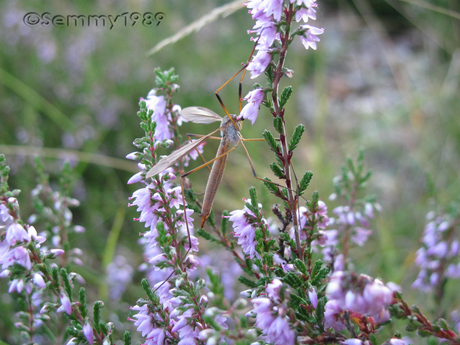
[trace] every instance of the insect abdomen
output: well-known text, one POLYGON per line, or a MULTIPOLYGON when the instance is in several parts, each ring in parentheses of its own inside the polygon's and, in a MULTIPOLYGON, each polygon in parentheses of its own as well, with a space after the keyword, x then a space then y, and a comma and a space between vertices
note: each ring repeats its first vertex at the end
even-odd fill
MULTIPOLYGON (((227 158, 227 155, 224 156, 215 161, 213 164, 206 188, 205 194, 202 207, 201 226, 202 228, 211 211, 214 199, 223 176, 224 171, 227 158)), ((224 140, 222 140, 218 150, 216 156, 217 157, 224 154, 228 151, 229 144, 228 142, 224 143, 224 140)))

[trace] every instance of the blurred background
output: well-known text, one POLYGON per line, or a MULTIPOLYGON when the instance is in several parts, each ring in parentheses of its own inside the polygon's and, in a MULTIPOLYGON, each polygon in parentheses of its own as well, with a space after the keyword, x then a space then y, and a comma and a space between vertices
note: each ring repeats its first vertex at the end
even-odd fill
MULTIPOLYGON (((137 269, 142 262, 137 235, 145 228, 131 220, 138 215, 133 208, 127 209, 128 198, 139 186, 125 184, 138 168, 124 157, 135 149, 131 142, 142 135, 137 114, 139 97, 145 97, 155 85, 154 68, 169 69, 173 66, 179 76, 180 92, 175 95, 175 102, 183 107, 198 105, 222 112, 213 93, 247 61, 253 45, 247 32, 254 24, 244 7, 209 21, 200 29, 149 56, 149 51, 159 43, 228 2, 222 1, 133 0, 127 1, 48 1, 0 1, 0 152, 5 152, 11 169, 10 187, 23 190, 20 199, 24 220, 33 211, 28 192, 37 184, 31 148, 60 149, 41 151, 45 167, 54 182, 65 161, 70 161, 75 173, 75 196, 82 204, 74 211, 75 223, 86 227, 86 233, 71 239, 72 245, 84 249, 84 267, 71 267, 86 279, 93 300, 107 298, 109 286, 99 278, 111 268, 102 263, 109 234, 116 233, 115 251, 111 260, 128 271, 132 268, 133 282, 105 309, 114 311, 105 317, 124 330, 128 307, 143 295, 138 283, 144 274, 137 269), (164 17, 158 26, 78 27, 26 26, 22 19, 27 12, 48 12, 52 15, 117 15, 127 12, 164 12, 164 17), (112 159, 97 158, 98 164, 78 160, 78 152, 101 155, 112 159)), ((316 189, 324 201, 333 191, 331 179, 338 174, 347 156, 356 157, 359 146, 366 149, 366 167, 374 172, 368 186, 384 209, 376 218, 370 242, 352 253, 357 271, 400 284, 409 303, 423 301, 429 315, 433 302, 410 287, 418 272, 412 263, 425 223, 425 216, 436 204, 445 207, 460 194, 460 2, 456 0, 318 0, 317 21, 308 24, 326 28, 316 51, 305 50, 298 40, 291 46, 286 65, 294 71, 294 77, 283 82, 294 87, 294 95, 287 107, 291 130, 300 122, 308 128, 295 157, 297 175, 309 169, 315 173, 309 193, 316 189)), ((256 180, 249 180, 250 171, 243 149, 232 152, 214 207, 216 212, 240 208, 251 184, 257 186, 269 217, 272 200, 256 180)), ((7 336, 13 325, 11 298, 2 279, 0 291, 0 333, 7 336)), ((272 176, 267 165, 274 160, 264 143, 249 143, 258 176, 272 176)), ((246 124, 241 132, 246 139, 260 137, 265 128, 272 129, 271 117, 264 108, 255 125, 246 124)), ((231 113, 238 110, 238 84, 235 80, 220 93, 231 113)), ((203 192, 208 172, 199 171, 190 177, 196 192, 203 192)), ((216 127, 185 124, 181 131, 206 134, 216 127)), ((251 89, 254 81, 264 82, 263 77, 251 81, 248 75, 244 82, 244 94, 251 89)), ((205 145, 205 157, 214 157, 217 143, 205 145)), ((452 285, 447 304, 458 305, 458 297, 452 285)), ((330 212, 338 202, 328 202, 330 212)))

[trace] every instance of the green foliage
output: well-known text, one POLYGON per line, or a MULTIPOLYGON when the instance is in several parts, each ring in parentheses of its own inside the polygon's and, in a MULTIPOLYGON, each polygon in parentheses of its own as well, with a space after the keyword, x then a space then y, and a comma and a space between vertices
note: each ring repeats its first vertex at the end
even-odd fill
POLYGON ((306 300, 299 296, 295 294, 291 294, 290 299, 290 307, 294 309, 295 310, 297 310, 301 304, 306 305, 309 303, 306 300))
POLYGON ((322 268, 318 273, 318 274, 312 276, 312 279, 311 284, 314 286, 318 286, 323 279, 327 276, 330 270, 328 267, 324 267, 326 268, 322 268))
POLYGON ((228 221, 229 214, 227 210, 224 210, 222 213, 221 230, 222 235, 225 236, 226 236, 227 233, 228 221))
POLYGON ((264 177, 264 182, 263 182, 265 187, 272 193, 276 195, 280 193, 279 188, 279 187, 272 183, 269 183, 273 181, 267 177, 264 177), (268 182, 265 182, 266 181, 268 182))
POLYGON ((263 136, 270 147, 272 151, 277 152, 277 144, 274 137, 270 131, 269 130, 265 130, 263 133, 263 136))
POLYGON ((259 285, 253 281, 243 276, 239 276, 241 277, 238 277, 239 282, 240 282, 250 288, 255 288, 259 285))
POLYGON ((303 176, 299 185, 299 194, 302 195, 308 187, 312 179, 313 175, 314 174, 310 171, 307 171, 303 176))
POLYGON ((86 318, 88 314, 87 304, 86 299, 86 292, 85 288, 81 287, 79 291, 79 301, 80 305, 78 305, 78 307, 82 316, 82 317, 86 318))
POLYGON ((56 266, 55 265, 52 269, 51 273, 53 278, 53 283, 57 285, 57 286, 61 285, 58 283, 60 283, 59 276, 59 268, 56 266))
POLYGON ((209 241, 216 242, 216 243, 220 243, 220 241, 219 240, 215 238, 205 230, 203 229, 196 229, 197 235, 198 235, 209 241))
POLYGON ((303 274, 306 276, 308 275, 308 272, 307 267, 304 262, 299 259, 295 259, 294 262, 295 267, 303 274))
POLYGON ((319 325, 322 325, 323 323, 324 318, 325 306, 327 302, 327 298, 325 297, 323 297, 318 299, 318 303, 316 309, 316 317, 319 325))
POLYGON ((373 334, 370 334, 369 337, 369 339, 372 345, 378 345, 377 337, 373 334))
POLYGON ((256 216, 258 214, 259 204, 257 196, 256 189, 255 187, 251 187, 249 190, 249 192, 251 199, 251 203, 253 210, 257 211, 255 212, 256 216))
POLYGON ((305 130, 305 126, 301 124, 296 127, 290 142, 289 145, 289 151, 294 151, 297 146, 299 143, 305 130))
POLYGON ((273 120, 273 125, 276 130, 279 134, 283 134, 284 133, 283 121, 281 117, 275 117, 273 120))
POLYGON ((93 316, 94 328, 98 333, 101 329, 102 324, 101 321, 101 311, 104 306, 104 303, 101 301, 97 301, 94 303, 93 310, 93 316))
POLYGON ((6 159, 4 154, 0 154, 0 192, 1 194, 5 194, 9 189, 8 184, 8 180, 9 176, 10 168, 6 163, 6 159))
POLYGON ((284 107, 291 96, 293 91, 292 86, 288 86, 283 89, 283 90, 279 104, 281 109, 284 108, 284 107))
POLYGON ((66 292, 70 300, 71 299, 72 301, 72 289, 67 272, 68 271, 64 268, 61 268, 60 272, 64 286, 66 292))
POLYGON ((270 64, 265 71, 265 75, 267 80, 267 82, 270 88, 273 88, 273 65, 270 64))
POLYGON ((143 289, 149 299, 152 303, 157 303, 158 299, 158 298, 155 292, 151 289, 149 281, 145 278, 141 280, 142 287, 143 289))
POLYGON ((211 210, 209 217, 208 216, 207 220, 211 226, 211 227, 215 228, 216 226, 214 212, 211 210))
POLYGON ((131 345, 131 332, 127 331, 125 331, 123 335, 123 344, 126 345, 131 345))
POLYGON ((275 175, 276 176, 281 179, 285 179, 286 177, 284 173, 280 167, 276 163, 272 163, 271 162, 270 167, 272 171, 275 175))
POLYGON ((303 286, 303 283, 301 279, 295 273, 291 272, 290 272, 286 274, 286 276, 281 280, 293 288, 297 288, 303 286))

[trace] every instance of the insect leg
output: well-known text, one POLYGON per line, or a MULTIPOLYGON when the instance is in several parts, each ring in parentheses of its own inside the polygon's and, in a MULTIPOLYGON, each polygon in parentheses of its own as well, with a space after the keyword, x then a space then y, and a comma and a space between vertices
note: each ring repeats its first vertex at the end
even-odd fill
MULTIPOLYGON (((187 133, 187 138, 188 136, 190 140, 190 137, 195 137, 200 138, 205 136, 207 135, 203 135, 187 133)), ((221 140, 221 137, 217 137, 211 136, 206 139, 218 140, 221 140)), ((265 140, 264 138, 263 140, 265 140)))
MULTIPOLYGON (((197 148, 195 149, 198 154, 203 161, 205 164, 206 162, 206 160, 205 159, 199 151, 197 146, 197 148)), ((189 134, 187 134, 187 136, 190 142, 194 141, 191 139, 191 135, 189 134)), ((211 170, 208 165, 207 167, 210 173, 211 170)))
POLYGON ((211 160, 203 164, 198 167, 191 170, 183 174, 181 177, 185 177, 194 172, 199 170, 204 167, 207 166, 220 158, 224 157, 225 156, 229 153, 235 149, 236 149, 237 145, 236 145, 230 149, 223 154, 218 156, 211 160))
POLYGON ((236 128, 238 129, 238 127, 234 122, 228 111, 225 106, 219 94, 218 93, 232 80, 239 74, 243 71, 244 71, 242 76, 239 82, 239 110, 241 113, 242 105, 241 107, 242 87, 242 81, 246 72, 246 69, 254 53, 259 39, 258 38, 252 50, 248 60, 240 70, 236 73, 219 88, 215 91, 215 94, 224 111, 226 114, 230 119, 236 128))
MULTIPOLYGON (((244 149, 250 165, 254 178, 263 182, 271 184, 282 188, 286 188, 290 190, 296 194, 297 195, 299 194, 298 191, 287 188, 287 187, 272 181, 269 181, 262 178, 258 177, 255 171, 254 165, 247 149, 243 142, 244 141, 265 141, 265 139, 242 139, 241 143, 243 148, 244 149)), ((300 195, 299 196, 307 202, 307 199, 300 195)), ((296 177, 297 187, 298 188, 299 188, 298 183, 296 177)))

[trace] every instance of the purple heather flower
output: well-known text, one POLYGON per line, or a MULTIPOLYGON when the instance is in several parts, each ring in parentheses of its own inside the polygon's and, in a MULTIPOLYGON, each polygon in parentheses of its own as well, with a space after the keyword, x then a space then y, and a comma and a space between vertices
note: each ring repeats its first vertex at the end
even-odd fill
POLYGON ((325 306, 324 319, 324 327, 327 329, 332 328, 336 331, 339 332, 345 329, 345 325, 340 315, 342 309, 339 304, 336 300, 332 299, 327 302, 325 306))
MULTIPOLYGON (((36 229, 32 226, 28 226, 28 227, 27 231, 32 241, 37 242, 39 246, 40 245, 46 241, 46 237, 38 235, 36 229)), ((39 247, 38 245, 37 247, 39 247)))
POLYGON ((92 326, 88 323, 86 323, 83 327, 83 332, 85 336, 85 337, 89 344, 93 344, 94 343, 94 339, 92 326))
POLYGON ((374 217, 373 208, 372 204, 370 203, 366 203, 365 206, 365 212, 367 216, 367 217, 372 219, 374 217))
POLYGON ((68 315, 70 315, 72 311, 71 306, 71 302, 69 298, 65 293, 61 291, 60 298, 61 305, 57 310, 58 313, 65 311, 68 315))
POLYGON ((402 290, 401 286, 393 282, 389 282, 386 284, 389 289, 393 292, 398 291, 402 291, 402 290))
POLYGON ((166 113, 166 101, 164 96, 155 96, 156 90, 151 90, 148 95, 145 101, 146 105, 149 110, 153 110, 152 120, 156 122, 157 125, 155 131, 155 139, 158 141, 162 141, 166 139, 171 139, 172 134, 169 128, 169 119, 166 113))
POLYGON ((316 20, 316 10, 313 8, 317 6, 316 5, 315 3, 312 7, 308 8, 301 8, 296 12, 295 17, 296 22, 298 22, 302 19, 305 23, 309 21, 307 20, 310 18, 314 20, 316 20))
POLYGON ((154 285, 154 289, 158 289, 157 294, 164 308, 170 311, 171 312, 174 308, 172 298, 173 300, 173 296, 171 292, 171 283, 162 281, 161 281, 154 285))
POLYGON ((347 212, 346 219, 348 224, 353 225, 355 221, 355 217, 353 212, 349 212, 348 214, 347 212))
POLYGON ((280 298, 279 293, 282 286, 282 282, 278 279, 274 279, 271 283, 269 283, 265 289, 267 293, 268 297, 274 300, 278 300, 280 298))
MULTIPOLYGON (((191 235, 190 237, 191 241, 191 251, 196 252, 200 251, 199 250, 198 245, 199 245, 198 238, 195 238, 197 237, 191 235)), ((187 242, 184 244, 184 248, 189 251, 190 245, 187 240, 187 242)))
POLYGON ((1 204, 0 205, 0 222, 4 224, 5 225, 9 225, 14 220, 12 216, 10 214, 8 207, 6 207, 3 203, 1 204))
POLYGON ((134 322, 134 326, 136 326, 138 332, 141 332, 142 336, 142 337, 146 337, 148 334, 152 332, 153 328, 153 316, 149 313, 148 304, 141 306, 137 305, 133 307, 131 307, 131 310, 135 310, 138 311, 138 314, 133 315, 133 319, 129 319, 134 322))
MULTIPOLYGON (((256 22, 253 28, 260 35, 262 32, 263 28, 268 28, 272 26, 274 26, 273 17, 274 16, 267 16, 265 12, 262 10, 256 8, 249 11, 251 13, 252 17, 256 22)), ((254 31, 248 30, 248 33, 254 33, 254 31)))
POLYGON ((460 277, 460 264, 458 261, 459 241, 448 238, 449 234, 445 231, 451 226, 451 218, 447 215, 437 216, 436 212, 430 212, 427 216, 428 223, 426 224, 422 239, 423 246, 416 252, 415 264, 419 266, 421 270, 418 275, 412 286, 424 292, 430 292, 433 287, 437 285, 439 281, 445 277, 456 278, 460 277))
POLYGON ((273 16, 273 17, 278 23, 281 19, 281 18, 283 10, 283 0, 264 0, 266 1, 262 1, 259 5, 259 9, 263 10, 267 15, 268 16, 274 15, 273 16))
POLYGON ((228 325, 226 323, 227 317, 226 317, 222 315, 216 315, 214 319, 214 320, 220 327, 224 329, 228 329, 228 325))
POLYGON ((339 242, 338 234, 339 234, 338 230, 326 230, 328 231, 324 231, 324 236, 327 238, 325 243, 324 246, 336 246, 339 242))
POLYGON ((254 25, 254 30, 248 30, 248 33, 256 33, 260 36, 257 38, 251 38, 252 41, 257 41, 257 45, 256 49, 258 50, 269 51, 273 44, 275 40, 280 40, 280 35, 277 31, 276 27, 271 20, 267 23, 263 23, 257 22, 255 26, 254 25))
POLYGON ((131 160, 138 160, 139 154, 136 150, 135 152, 132 152, 125 156, 127 157, 124 158, 131 160))
POLYGON ((259 88, 251 91, 245 96, 244 100, 247 100, 248 103, 244 106, 240 114, 240 118, 250 120, 253 125, 257 118, 259 110, 260 105, 264 99, 264 90, 259 88))
POLYGON ((295 330, 290 329, 288 321, 285 317, 278 316, 273 322, 268 330, 267 335, 267 340, 274 343, 276 345, 294 345, 295 341, 295 330))
POLYGON ((117 255, 113 260, 106 268, 106 278, 109 288, 109 293, 111 298, 115 301, 120 300, 128 284, 132 281, 133 269, 131 265, 129 265, 125 257, 121 255, 117 255))
POLYGON ((270 63, 272 58, 271 54, 267 51, 263 50, 259 50, 255 56, 254 56, 252 61, 248 64, 247 70, 251 72, 251 79, 253 79, 257 77, 264 72, 270 63))
MULTIPOLYGON (((180 186, 176 186, 176 187, 169 189, 166 191, 167 197, 169 202, 168 203, 170 207, 174 207, 177 209, 182 209, 181 206, 182 204, 183 206, 182 189, 180 186)), ((156 193, 154 196, 155 199, 161 200, 160 196, 156 193)))
POLYGON ((247 8, 251 9, 250 12, 254 20, 260 19, 261 13, 265 16, 275 20, 275 21, 279 22, 281 18, 283 11, 283 0, 250 0, 246 5, 247 8))
MULTIPOLYGON (((10 276, 11 276, 11 271, 4 269, 6 270, 3 270, 0 274, 0 278, 6 278, 10 276)), ((0 256, 1 258, 1 254, 0 256)))
POLYGON ((23 226, 15 222, 13 222, 8 226, 6 236, 6 241, 12 246, 14 245, 18 242, 27 241, 25 242, 30 242, 31 240, 30 236, 23 226))
POLYGON ((73 231, 76 233, 84 233, 86 231, 84 227, 79 225, 75 225, 77 226, 74 226, 73 231))
POLYGON ((49 253, 53 255, 53 258, 55 258, 64 254, 66 252, 62 249, 51 249, 50 251, 49 249, 49 253))
MULTIPOLYGON (((181 217, 181 220, 178 220, 176 224, 178 228, 183 232, 181 233, 187 234, 187 227, 185 221, 184 213, 183 209, 179 209, 176 213, 177 216, 181 217)), ((193 210, 186 208, 186 213, 188 229, 189 231, 193 231, 194 227, 193 222, 194 219, 190 217, 194 212, 193 210)))
POLYGON ((452 241, 450 250, 449 254, 449 258, 456 257, 458 256, 460 249, 460 241, 456 240, 452 241))
POLYGON ((33 281, 35 284, 36 285, 41 288, 45 288, 46 286, 46 284, 41 274, 37 273, 36 272, 33 276, 33 281))
POLYGON ((272 313, 272 306, 271 301, 267 298, 262 297, 258 297, 251 300, 254 305, 254 309, 253 311, 256 315, 256 321, 255 325, 263 330, 268 330, 269 326, 272 324, 275 319, 272 313))
POLYGON ((370 277, 362 274, 358 277, 345 272, 335 272, 331 275, 331 279, 326 291, 329 300, 335 300, 342 309, 347 309, 363 315, 373 317, 377 323, 385 321, 389 318, 387 307, 392 301, 393 292, 378 279, 373 279, 370 277))
MULTIPOLYGON (((199 336, 199 328, 194 329, 189 323, 192 318, 193 320, 194 309, 188 309, 188 310, 177 316, 178 322, 173 326, 172 332, 177 332, 181 340, 178 344, 188 345, 188 344, 192 345, 196 345, 196 340, 199 336)), ((170 315, 173 316, 174 312, 170 315)))
POLYGON ((317 293, 315 288, 312 288, 308 290, 308 294, 310 301, 315 309, 316 309, 318 301, 318 298, 317 293))
POLYGON ((30 259, 28 250, 21 246, 17 246, 19 247, 12 248, 1 257, 0 258, 0 263, 2 264, 2 268, 4 269, 13 265, 16 263, 24 267, 28 270, 30 270, 32 266, 32 263, 30 259))
POLYGON ((197 268, 201 263, 199 259, 196 255, 191 255, 189 254, 185 260, 185 262, 189 270, 193 270, 197 268))
POLYGON ((317 49, 316 41, 317 43, 321 40, 316 36, 324 33, 324 29, 308 25, 304 25, 300 27, 303 29, 307 29, 301 38, 300 38, 302 43, 305 47, 307 49, 311 48, 315 50, 317 49))
POLYGON ((128 180, 127 184, 131 184, 139 182, 143 180, 144 176, 143 177, 144 171, 140 171, 142 172, 139 172, 134 175, 128 180))
MULTIPOLYGON (((255 239, 255 233, 257 224, 253 224, 249 223, 249 219, 255 218, 254 214, 245 206, 242 210, 237 210, 230 212, 229 220, 233 223, 234 235, 238 240, 237 244, 241 245, 243 251, 247 256, 248 254, 251 259, 255 256, 259 258, 259 254, 256 252, 256 248, 257 242, 255 239)), ((250 202, 250 199, 245 201, 250 202)))
POLYGON ((24 287, 24 280, 22 279, 15 279, 10 282, 10 286, 9 287, 8 292, 11 293, 15 291, 19 293, 21 293, 24 287))
POLYGON ((190 318, 192 317, 194 311, 193 309, 189 309, 186 311, 178 316, 178 320, 174 325, 171 330, 171 332, 176 332, 181 329, 187 326, 190 318))
POLYGON ((235 232, 234 231, 234 235, 238 240, 237 244, 241 245, 243 252, 247 255, 253 260, 254 256, 259 257, 255 247, 257 245, 257 241, 255 239, 255 234, 256 228, 252 224, 248 224, 244 227, 240 228, 234 228, 235 232))
POLYGON ((156 328, 155 328, 147 335, 145 344, 148 345, 164 345, 164 341, 166 334, 164 329, 156 328))
POLYGON ((372 232, 373 231, 369 229, 365 229, 360 227, 356 227, 354 232, 352 236, 351 235, 351 240, 357 244, 359 246, 363 246, 366 241, 367 241, 368 237, 372 232))
POLYGON ((387 342, 391 345, 407 345, 411 343, 409 342, 408 342, 403 339, 396 338, 392 338, 387 342))
POLYGON ((456 263, 458 264, 449 264, 446 270, 445 275, 450 278, 454 278, 455 279, 460 278, 460 263, 456 263))
POLYGON ((359 339, 355 338, 351 338, 353 339, 348 339, 344 341, 341 341, 340 344, 347 345, 362 345, 363 343, 363 341, 359 339))
POLYGON ((449 228, 450 224, 448 221, 444 221, 439 225, 437 230, 440 232, 444 232, 445 231, 449 228))
POLYGON ((281 258, 278 254, 274 254, 273 259, 275 263, 280 265, 282 269, 286 272, 293 271, 295 268, 296 267, 292 264, 288 264, 285 260, 281 259, 281 258))
POLYGON ((267 341, 275 344, 276 345, 293 345, 295 341, 295 331, 290 329, 288 319, 281 314, 277 316, 273 314, 273 305, 269 298, 259 297, 251 300, 254 305, 253 313, 256 313, 256 321, 255 325, 262 330, 264 337, 267 341))

